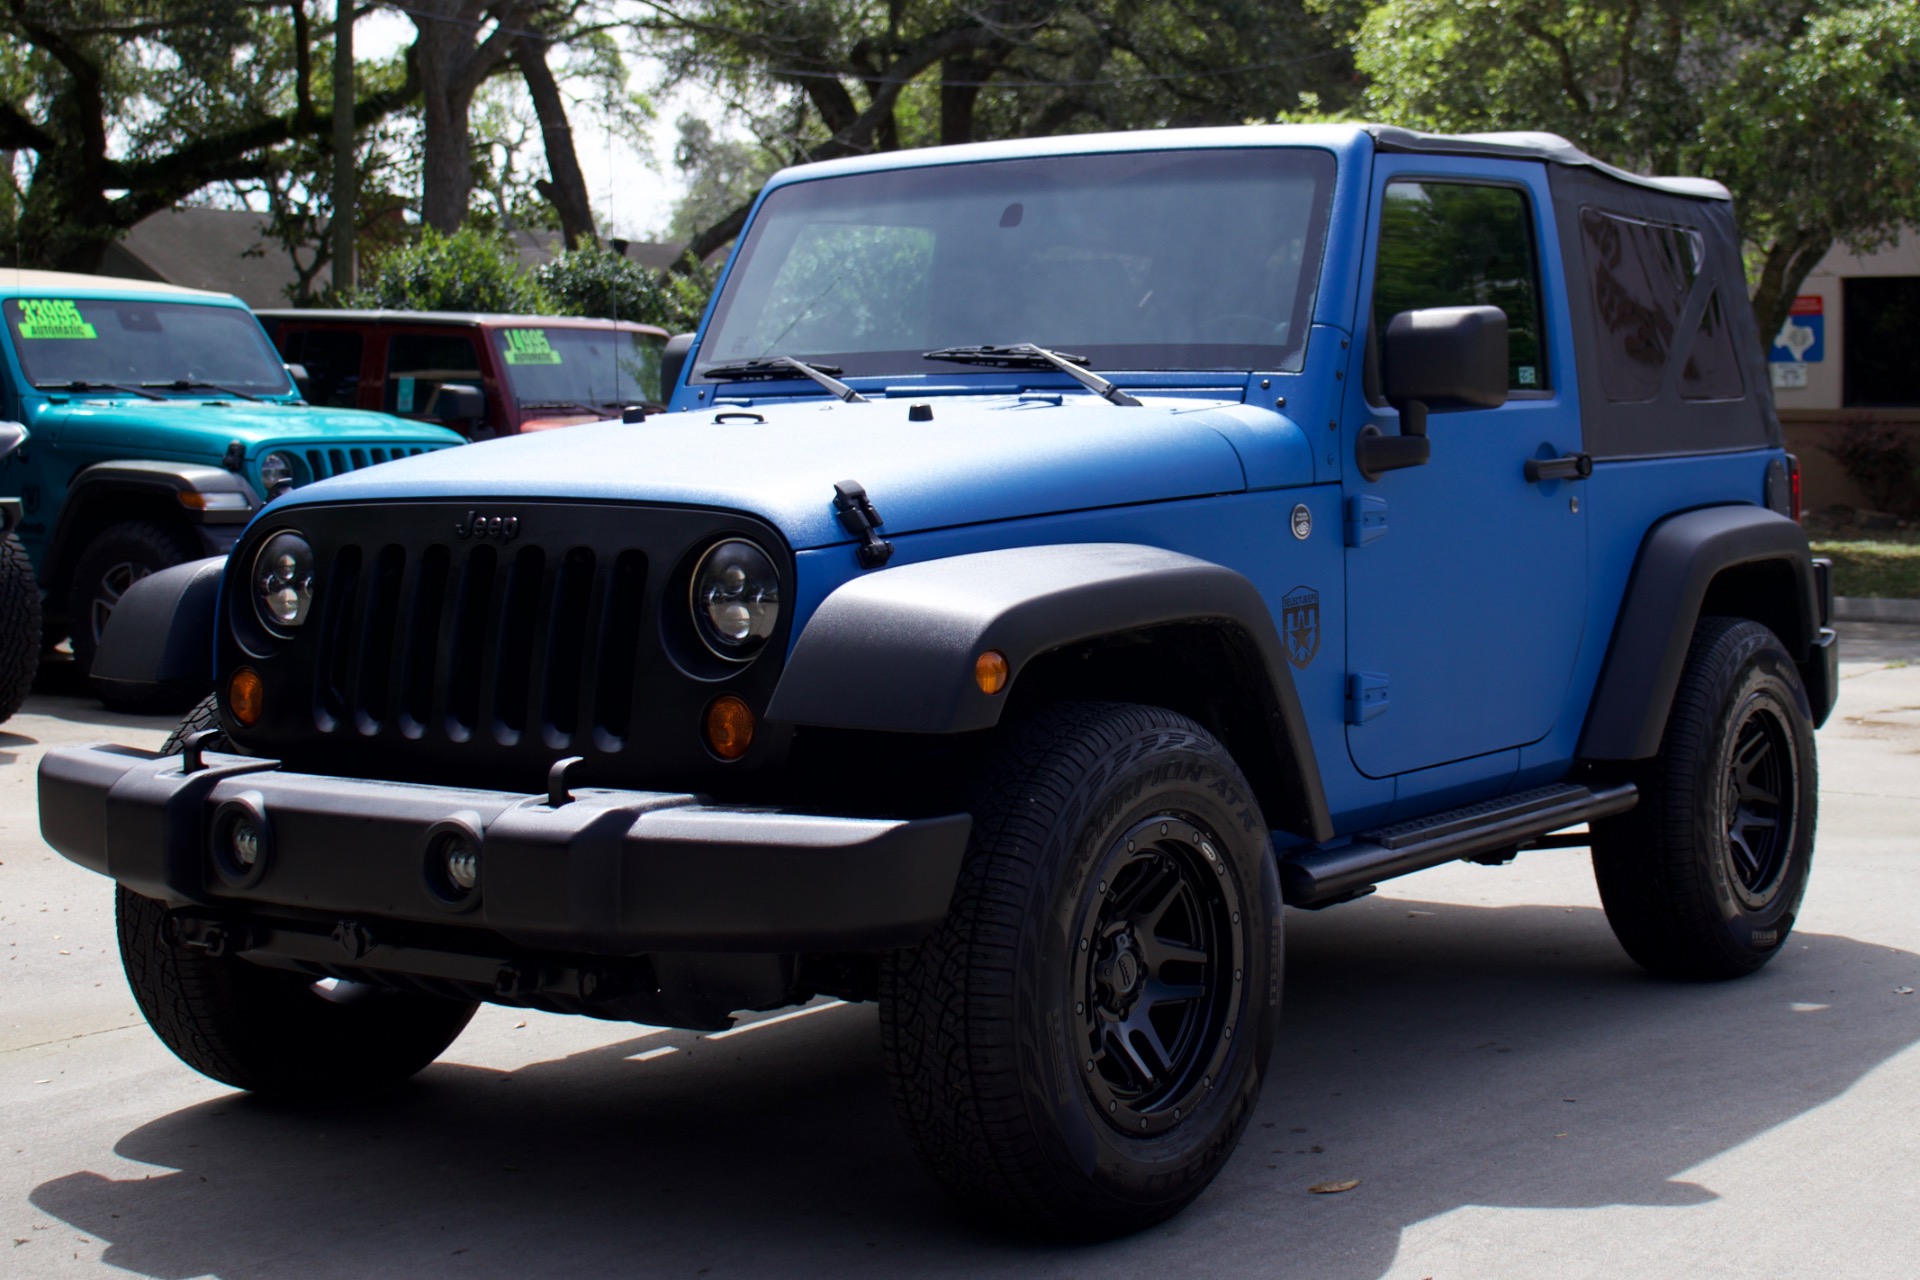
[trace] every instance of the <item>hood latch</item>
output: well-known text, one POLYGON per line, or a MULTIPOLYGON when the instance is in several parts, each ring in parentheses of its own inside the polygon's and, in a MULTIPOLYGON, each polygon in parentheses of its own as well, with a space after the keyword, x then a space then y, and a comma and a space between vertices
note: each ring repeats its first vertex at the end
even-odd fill
POLYGON ((845 480, 835 484, 834 506, 839 519, 848 532, 861 541, 856 554, 863 569, 877 569, 883 567, 890 561, 894 546, 877 532, 882 520, 863 487, 857 481, 845 480))

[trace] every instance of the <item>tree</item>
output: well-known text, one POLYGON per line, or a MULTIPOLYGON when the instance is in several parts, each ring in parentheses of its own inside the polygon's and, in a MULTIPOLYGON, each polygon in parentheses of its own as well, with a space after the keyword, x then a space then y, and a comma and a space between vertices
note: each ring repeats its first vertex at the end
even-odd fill
POLYGON ((412 0, 406 10, 418 33, 410 57, 418 71, 424 118, 420 214, 426 226, 450 235, 465 221, 472 186, 471 149, 471 108, 479 87, 508 61, 534 6, 527 0, 412 0))
POLYGON ((353 300, 354 305, 374 308, 536 314, 549 310, 549 298, 523 269, 511 245, 482 231, 468 227, 446 235, 424 226, 417 239, 388 253, 376 263, 371 280, 353 300))
MULTIPOLYGON (((895 0, 880 6, 850 0, 645 0, 651 13, 636 25, 675 78, 696 81, 731 98, 751 122, 763 149, 788 163, 926 145, 1097 129, 1216 123, 1268 117, 1297 104, 1305 92, 1338 100, 1347 64, 1324 19, 1306 12, 1298 0, 895 0)), ((736 235, 747 209, 743 200, 692 234, 688 261, 698 261, 736 235)))
POLYGON ((1357 66, 1370 78, 1364 108, 1394 123, 1449 131, 1544 129, 1564 134, 1594 155, 1634 171, 1695 174, 1720 179, 1732 191, 1748 244, 1750 284, 1764 342, 1777 332, 1805 275, 1836 242, 1867 252, 1920 218, 1920 7, 1907 0, 1383 0, 1368 11, 1355 43, 1357 66))
POLYGON ((548 298, 555 313, 635 321, 663 326, 673 333, 694 328, 707 300, 706 283, 685 277, 666 277, 607 249, 591 247, 561 253, 535 271, 534 278, 548 298))
MULTIPOLYGON (((332 114, 316 107, 316 57, 325 27, 316 26, 304 0, 203 0, 194 6, 156 5, 136 0, 0 0, 0 150, 17 153, 0 204, 0 252, 20 263, 95 271, 108 245, 144 218, 214 183, 264 181, 285 171, 287 147, 323 141, 331 134, 332 114)), ((407 76, 371 87, 355 101, 356 127, 378 121, 413 98, 415 83, 407 76)))

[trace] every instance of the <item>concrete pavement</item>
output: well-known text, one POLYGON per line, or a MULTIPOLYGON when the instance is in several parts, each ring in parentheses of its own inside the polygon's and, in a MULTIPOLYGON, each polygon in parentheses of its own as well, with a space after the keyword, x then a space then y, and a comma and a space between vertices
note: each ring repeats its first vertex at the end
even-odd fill
POLYGON ((1754 979, 1684 987, 1647 979, 1619 953, 1600 911, 1583 850, 1537 852, 1503 868, 1455 865, 1396 882, 1376 897, 1321 913, 1289 912, 1287 1011, 1281 1044, 1254 1127, 1216 1186, 1175 1222, 1111 1246, 1053 1249, 981 1234, 952 1214, 905 1148, 884 1093, 872 1007, 831 1006, 717 1039, 492 1008, 410 1090, 373 1108, 274 1107, 206 1081, 172 1059, 141 1023, 118 972, 107 882, 60 860, 38 841, 31 771, 45 747, 100 738, 155 746, 167 724, 113 716, 74 698, 38 696, 0 732, 0 1233, 0 1276, 344 1276, 1289 1276, 1326 1277, 1911 1276, 1920 1169, 1920 627, 1849 624, 1841 706, 1820 739, 1823 807, 1813 884, 1790 949, 1754 979), (1345 1195, 1308 1195, 1315 1180, 1359 1178, 1345 1195))

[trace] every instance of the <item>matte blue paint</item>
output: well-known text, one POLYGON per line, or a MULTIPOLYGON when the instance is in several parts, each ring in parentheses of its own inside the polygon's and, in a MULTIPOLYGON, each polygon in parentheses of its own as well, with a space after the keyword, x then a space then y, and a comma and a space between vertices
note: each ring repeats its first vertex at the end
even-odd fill
POLYGON ((1298 373, 1124 371, 1113 378, 1146 402, 1139 409, 1109 406, 1054 372, 993 369, 851 380, 873 403, 841 404, 800 380, 672 388, 673 415, 496 441, 311 486, 275 507, 295 522, 303 503, 423 498, 540 499, 700 504, 751 512, 776 525, 795 551, 793 638, 832 590, 863 573, 829 502, 835 480, 860 480, 881 513, 897 566, 989 549, 1085 541, 1146 543, 1210 560, 1244 573, 1279 617, 1289 594, 1318 593, 1320 637, 1312 659, 1292 672, 1337 830, 1346 832, 1555 780, 1568 770, 1637 550, 1653 522, 1689 506, 1762 502, 1766 466, 1780 451, 1602 463, 1587 482, 1525 483, 1525 459, 1580 451, 1581 433, 1569 308, 1543 164, 1522 160, 1375 154, 1371 136, 1356 126, 1312 126, 1085 136, 867 156, 781 172, 767 189, 857 172, 1100 151, 1304 145, 1332 153, 1338 168, 1309 341, 1298 373), (1367 403, 1362 386, 1375 215, 1382 187, 1395 176, 1506 182, 1528 193, 1535 222, 1550 390, 1494 409, 1432 414, 1433 462, 1366 482, 1351 467, 1354 437, 1367 425, 1398 431, 1397 413, 1367 403), (1389 679, 1389 709, 1361 726, 1347 724, 1348 676, 1378 671, 1389 679), (1350 502, 1378 517, 1350 547, 1344 524, 1350 502), (1289 515, 1301 503, 1313 517, 1310 537, 1294 538, 1289 515), (914 400, 933 404, 932 422, 907 420, 914 400), (716 422, 721 408, 763 418, 716 422))

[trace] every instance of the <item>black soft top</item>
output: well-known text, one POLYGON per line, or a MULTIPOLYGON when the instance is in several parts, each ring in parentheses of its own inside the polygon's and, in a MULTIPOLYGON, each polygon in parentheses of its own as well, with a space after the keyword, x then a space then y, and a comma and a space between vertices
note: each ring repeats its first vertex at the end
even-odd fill
POLYGON ((1388 125, 1366 125, 1366 130, 1373 138, 1377 150, 1384 152, 1460 155, 1537 160, 1594 171, 1621 182, 1667 194, 1699 200, 1731 201, 1730 192, 1716 180, 1694 177, 1661 177, 1638 175, 1608 164, 1588 155, 1562 136, 1545 132, 1503 132, 1455 135, 1427 133, 1388 125))

